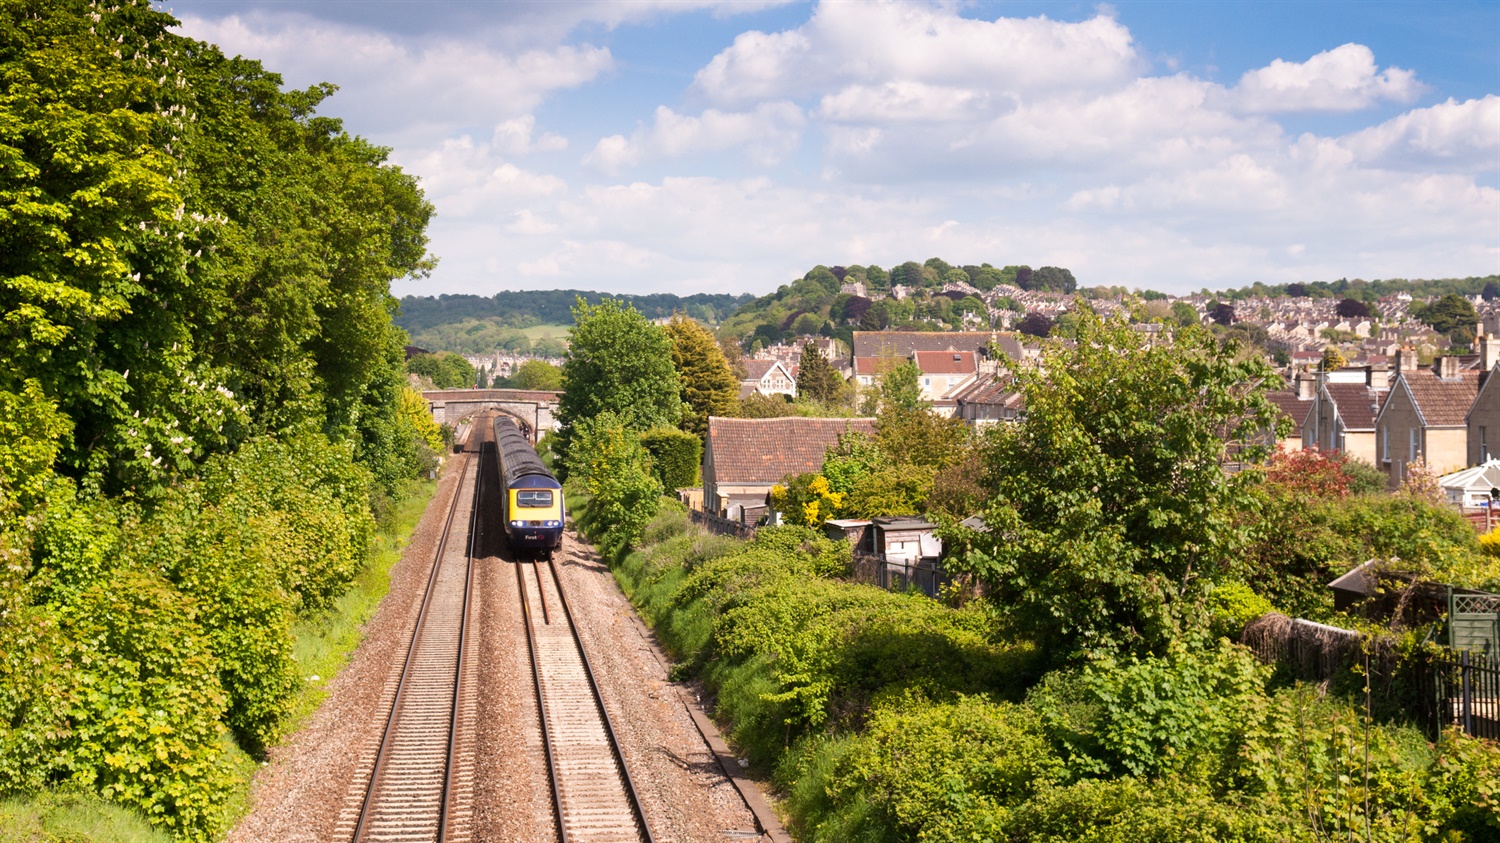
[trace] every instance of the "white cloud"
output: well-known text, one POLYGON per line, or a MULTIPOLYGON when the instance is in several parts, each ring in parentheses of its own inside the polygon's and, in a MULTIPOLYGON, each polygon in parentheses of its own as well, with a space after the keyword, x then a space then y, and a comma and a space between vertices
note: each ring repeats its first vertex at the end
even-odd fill
POLYGON ((1313 56, 1305 62, 1298 63, 1277 59, 1268 66, 1245 73, 1231 93, 1239 109, 1250 112, 1351 111, 1366 108, 1381 101, 1411 102, 1425 90, 1412 70, 1390 67, 1379 71, 1373 53, 1368 46, 1349 43, 1313 56))
POLYGON ((1078 24, 1054 21, 1045 17, 984 21, 960 17, 948 6, 879 1, 864 3, 825 2, 819 5, 811 20, 798 29, 772 34, 755 31, 743 33, 695 76, 694 89, 714 103, 741 103, 778 98, 796 98, 846 86, 910 83, 1026 94, 1050 90, 1095 88, 1120 82, 1141 67, 1128 30, 1111 17, 1102 14, 1078 24))
POLYGON ((665 106, 657 107, 653 126, 636 132, 630 139, 617 135, 602 138, 583 161, 608 173, 615 173, 646 158, 677 158, 689 155, 742 149, 753 164, 767 167, 775 165, 798 145, 806 121, 800 108, 789 102, 760 103, 749 112, 730 112, 708 109, 698 116, 680 114, 665 106))
POLYGON ((1456 102, 1451 98, 1440 104, 1407 112, 1381 124, 1347 135, 1340 142, 1361 161, 1380 166, 1409 167, 1448 166, 1471 172, 1493 171, 1500 168, 1500 97, 1492 94, 1480 99, 1456 102))
POLYGON ((532 152, 546 152, 559 151, 567 148, 568 143, 566 139, 553 133, 545 133, 534 139, 535 117, 529 114, 524 116, 505 121, 496 126, 491 141, 492 147, 502 154, 516 156, 526 155, 532 152))
POLYGON ((340 85, 340 92, 323 110, 346 118, 360 133, 399 143, 422 142, 477 126, 491 126, 529 113, 550 94, 587 83, 615 66, 609 49, 587 45, 558 45, 505 52, 475 41, 446 37, 418 43, 366 28, 329 22, 297 14, 268 15, 259 13, 212 19, 186 14, 180 26, 185 35, 218 44, 225 53, 252 56, 286 77, 288 84, 299 87, 325 80, 340 85))

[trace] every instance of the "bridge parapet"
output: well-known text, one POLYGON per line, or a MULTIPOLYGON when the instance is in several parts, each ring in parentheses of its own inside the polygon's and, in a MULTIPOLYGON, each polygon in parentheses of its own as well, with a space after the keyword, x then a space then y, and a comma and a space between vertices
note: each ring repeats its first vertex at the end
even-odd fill
POLYGON ((491 389, 450 389, 423 391, 423 397, 428 401, 435 422, 456 427, 460 421, 483 411, 498 411, 515 418, 528 438, 534 443, 544 432, 557 430, 556 413, 561 392, 536 390, 491 389))

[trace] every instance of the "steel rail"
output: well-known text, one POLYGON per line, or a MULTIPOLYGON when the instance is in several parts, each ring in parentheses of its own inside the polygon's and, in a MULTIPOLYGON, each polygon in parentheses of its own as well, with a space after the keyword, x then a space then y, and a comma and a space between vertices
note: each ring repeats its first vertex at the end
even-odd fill
POLYGON ((603 699, 590 662, 574 619, 555 563, 549 556, 547 563, 575 643, 582 660, 583 670, 602 719, 603 724, 614 754, 617 760, 627 798, 641 830, 643 839, 648 843, 654 843, 654 838, 645 817, 644 811, 606 706, 603 699))
MULTIPOLYGON (((471 454, 466 445, 456 488, 452 497, 421 604, 376 756, 361 804, 358 818, 351 840, 356 843, 362 839, 374 805, 373 796, 385 767, 396 730, 395 726, 407 691, 418 646, 425 625, 460 499, 460 491, 469 466, 471 454)), ((476 466, 474 496, 476 504, 470 518, 471 531, 469 544, 466 551, 468 569, 463 599, 458 660, 459 672, 455 674, 453 716, 450 727, 438 826, 438 840, 443 841, 447 823, 448 794, 451 784, 453 747, 459 696, 459 685, 463 656, 463 643, 468 617, 469 586, 472 579, 473 526, 478 512, 477 503, 481 481, 482 465, 476 466)))
MULTIPOLYGON (((558 769, 552 745, 541 675, 541 670, 532 617, 522 564, 518 561, 515 566, 533 674, 534 687, 538 706, 539 722, 544 754, 547 763, 554 813, 559 839, 564 843, 568 841, 558 769)), ((540 580, 538 575, 539 600, 544 597, 540 590, 540 580)))

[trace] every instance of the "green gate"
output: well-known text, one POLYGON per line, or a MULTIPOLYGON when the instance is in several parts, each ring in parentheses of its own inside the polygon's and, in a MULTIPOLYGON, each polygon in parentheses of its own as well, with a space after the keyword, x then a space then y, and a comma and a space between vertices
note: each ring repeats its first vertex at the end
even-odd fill
POLYGON ((1494 594, 1449 588, 1448 596, 1448 645, 1455 650, 1469 650, 1477 653, 1500 654, 1500 594, 1494 594))

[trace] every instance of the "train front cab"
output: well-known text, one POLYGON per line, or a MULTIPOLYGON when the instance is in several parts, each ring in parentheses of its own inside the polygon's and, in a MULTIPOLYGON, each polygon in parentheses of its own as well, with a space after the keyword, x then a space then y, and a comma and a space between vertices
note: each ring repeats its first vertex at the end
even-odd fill
POLYGON ((517 479, 506 492, 506 531, 511 547, 517 550, 534 549, 549 555, 560 547, 565 513, 561 486, 554 478, 538 475, 527 475, 517 479))

